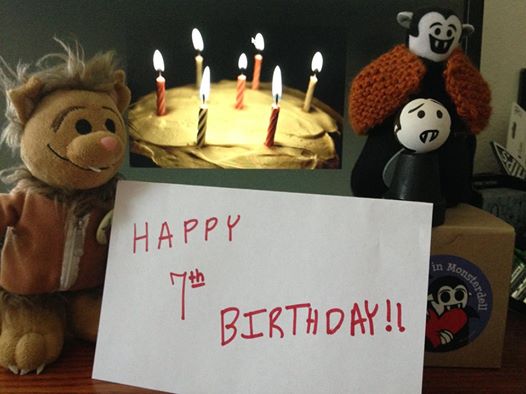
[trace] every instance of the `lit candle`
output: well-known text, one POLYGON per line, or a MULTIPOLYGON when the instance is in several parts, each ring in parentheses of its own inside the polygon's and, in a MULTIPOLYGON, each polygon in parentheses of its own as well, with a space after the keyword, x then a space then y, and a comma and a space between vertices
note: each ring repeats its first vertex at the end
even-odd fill
POLYGON ((276 131, 279 113, 280 109, 279 104, 279 100, 281 99, 282 91, 282 84, 281 71, 278 65, 274 70, 272 82, 272 96, 274 100, 268 128, 267 131, 267 136, 264 144, 268 147, 272 147, 274 144, 274 139, 276 131))
POLYGON ((258 51, 254 58, 254 66, 252 84, 252 89, 256 90, 259 88, 261 68, 263 58, 260 52, 264 50, 264 39, 261 33, 257 33, 255 38, 252 38, 251 41, 254 45, 257 51, 258 51))
POLYGON ((193 45, 197 53, 195 58, 196 70, 196 87, 199 89, 201 85, 203 58, 201 54, 204 48, 204 44, 202 36, 198 29, 194 28, 192 31, 192 39, 193 45))
POLYGON ((316 75, 321 71, 323 64, 323 58, 320 52, 316 52, 312 59, 311 68, 313 72, 313 75, 311 75, 304 103, 303 110, 306 112, 310 112, 311 106, 314 91, 318 80, 316 75))
POLYGON ((208 66, 207 66, 204 71, 200 88, 200 99, 202 100, 199 111, 198 120, 197 147, 201 147, 205 145, 205 140, 207 128, 207 118, 208 110, 207 103, 208 97, 210 93, 210 70, 208 66))
POLYGON ((158 77, 156 79, 156 94, 157 98, 156 103, 157 115, 160 116, 165 115, 166 111, 165 90, 165 78, 161 75, 164 70, 164 63, 163 58, 159 50, 155 50, 153 58, 154 68, 158 73, 158 77))
POLYGON ((243 99, 244 101, 244 94, 246 82, 246 76, 243 74, 243 70, 245 70, 248 62, 245 53, 242 53, 239 58, 238 66, 241 72, 237 79, 236 97, 236 101, 235 108, 238 109, 242 109, 244 106, 243 99))

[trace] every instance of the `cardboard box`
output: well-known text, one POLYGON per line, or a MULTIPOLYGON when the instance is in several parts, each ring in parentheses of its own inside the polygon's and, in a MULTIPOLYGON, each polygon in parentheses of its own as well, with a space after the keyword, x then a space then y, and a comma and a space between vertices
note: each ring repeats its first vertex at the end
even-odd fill
POLYGON ((500 187, 496 188, 491 188, 483 189, 478 191, 481 197, 481 204, 480 208, 500 218, 514 227, 518 233, 526 231, 526 190, 519 190, 506 187, 500 187))
POLYGON ((515 234, 513 227, 502 220, 478 208, 463 204, 447 210, 445 224, 433 229, 432 235, 427 314, 425 365, 431 366, 500 368, 508 304, 509 290, 515 234))

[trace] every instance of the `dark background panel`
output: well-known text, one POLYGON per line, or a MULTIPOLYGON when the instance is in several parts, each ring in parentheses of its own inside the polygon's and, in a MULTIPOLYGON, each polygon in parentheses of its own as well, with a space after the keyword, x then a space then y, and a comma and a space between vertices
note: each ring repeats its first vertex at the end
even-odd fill
POLYGON ((252 80, 253 57, 256 52, 251 40, 259 31, 265 39, 261 81, 271 81, 274 67, 280 65, 284 85, 305 91, 311 74, 311 61, 315 51, 320 51, 324 58, 324 65, 316 90, 316 96, 339 112, 343 114, 346 50, 346 25, 344 16, 348 9, 347 2, 337 1, 326 3, 307 1, 285 1, 243 2, 226 1, 218 2, 201 0, 169 2, 165 1, 148 2, 147 10, 144 2, 134 1, 128 3, 126 18, 126 32, 128 68, 130 83, 135 99, 153 91, 155 74, 152 63, 154 49, 160 49, 165 62, 165 70, 163 74, 167 80, 167 88, 195 83, 195 52, 191 39, 191 31, 195 26, 201 32, 204 42, 204 66, 210 66, 213 83, 227 78, 233 81, 239 73, 238 58, 243 51, 248 57, 247 80, 252 80), (331 20, 331 15, 337 15, 337 19, 331 20))
MULTIPOLYGON (((136 97, 153 90, 154 72, 152 62, 153 49, 158 48, 165 54, 168 84, 175 86, 194 82, 194 54, 190 34, 193 27, 199 27, 205 40, 204 60, 212 67, 212 79, 233 78, 237 75, 237 61, 240 50, 247 50, 247 56, 252 48, 249 38, 259 31, 267 35, 263 77, 269 80, 274 64, 283 63, 284 83, 304 90, 307 84, 311 57, 316 50, 324 51, 325 63, 315 94, 336 106, 341 103, 345 115, 347 89, 352 78, 361 68, 393 46, 405 40, 404 30, 396 23, 396 14, 403 10, 413 10, 420 6, 432 4, 452 7, 461 15, 470 17, 480 33, 483 0, 424 1, 420 0, 267 0, 263 1, 249 0, 165 0, 161 1, 117 0, 0 0, 0 55, 13 67, 19 62, 32 63, 47 53, 60 51, 52 40, 54 36, 78 39, 89 57, 102 50, 115 49, 127 70, 130 84, 136 97), (300 37, 306 38, 305 43, 300 43, 300 37)), ((128 164, 123 167, 123 173, 129 179, 164 182, 333 194, 350 195, 349 179, 351 170, 364 142, 364 138, 355 136, 345 121, 343 133, 342 168, 338 170, 317 171, 289 170, 193 170, 133 168, 128 164)), ((0 169, 17 163, 18 159, 4 147, 0 150, 0 169)), ((480 34, 469 41, 468 50, 473 59, 480 55, 480 34)))

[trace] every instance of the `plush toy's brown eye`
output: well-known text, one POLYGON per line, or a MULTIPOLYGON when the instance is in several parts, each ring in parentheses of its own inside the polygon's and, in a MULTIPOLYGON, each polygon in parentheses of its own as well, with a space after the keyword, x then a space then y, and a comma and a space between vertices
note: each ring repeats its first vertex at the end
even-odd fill
POLYGON ((447 32, 447 36, 450 37, 452 37, 453 33, 453 30, 449 29, 447 32))
POLYGON ((92 130, 92 126, 89 121, 88 121, 85 119, 81 119, 76 122, 75 127, 78 133, 81 134, 87 134, 91 132, 92 130))
POLYGON ((436 28, 434 32, 436 36, 440 35, 441 31, 441 30, 440 28, 436 28))
POLYGON ((442 111, 438 110, 437 111, 437 116, 440 120, 443 116, 443 115, 442 111))
POLYGON ((109 119, 108 118, 105 122, 105 126, 107 130, 113 133, 115 133, 116 128, 115 123, 113 120, 109 119))
POLYGON ((421 110, 419 112, 418 110, 417 116, 421 119, 425 117, 425 111, 421 110))

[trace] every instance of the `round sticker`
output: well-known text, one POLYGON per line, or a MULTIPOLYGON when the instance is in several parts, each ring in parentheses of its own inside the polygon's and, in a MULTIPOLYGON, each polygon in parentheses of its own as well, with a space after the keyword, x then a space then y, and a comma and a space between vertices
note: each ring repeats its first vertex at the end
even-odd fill
POLYGON ((491 314, 492 304, 492 293, 490 284, 483 272, 474 264, 458 256, 442 255, 431 256, 430 263, 426 327, 425 350, 431 352, 446 352, 460 348, 472 342, 479 336, 486 326, 491 314))

